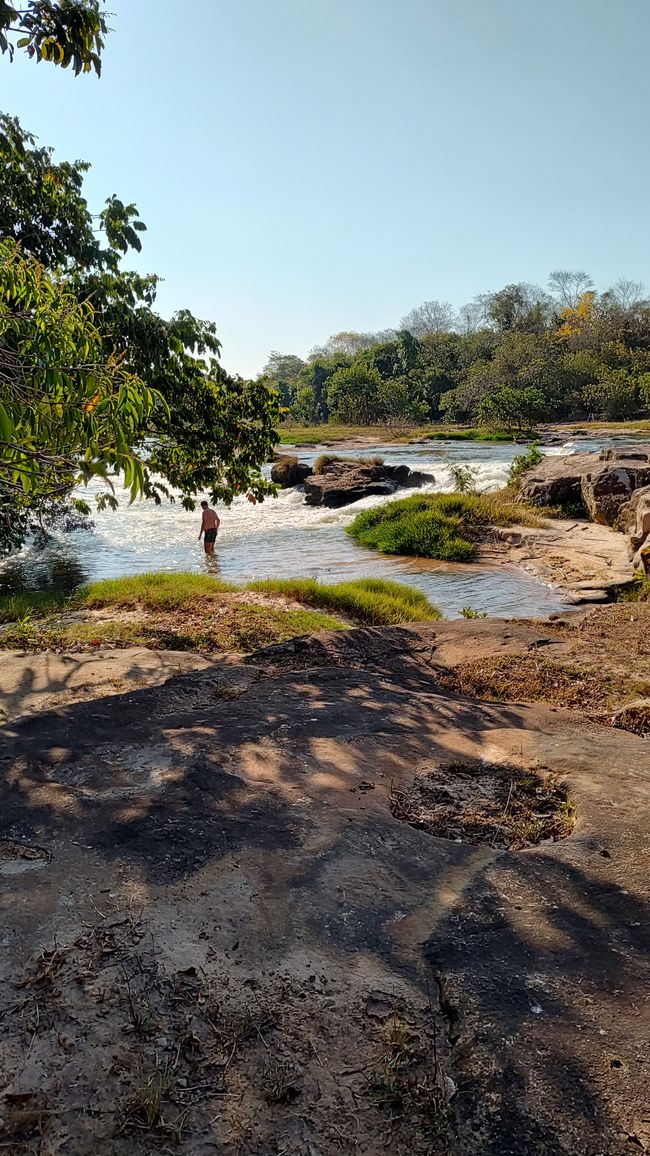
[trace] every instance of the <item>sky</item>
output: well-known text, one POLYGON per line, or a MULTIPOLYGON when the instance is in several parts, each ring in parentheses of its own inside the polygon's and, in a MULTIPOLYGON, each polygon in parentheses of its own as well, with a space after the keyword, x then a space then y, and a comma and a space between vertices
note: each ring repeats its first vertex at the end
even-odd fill
POLYGON ((340 329, 376 330, 395 326, 410 308, 436 297, 458 306, 475 295, 521 279, 544 285, 553 268, 586 269, 603 289, 623 275, 650 284, 648 109, 650 105, 650 2, 644 0, 273 0, 110 0, 111 28, 100 79, 72 75, 21 55, 0 60, 1 107, 55 150, 57 159, 88 159, 87 199, 97 212, 111 193, 136 203, 148 227, 141 256, 129 257, 130 266, 162 276, 157 307, 165 316, 182 307, 217 323, 225 368, 249 377, 260 371, 271 349, 302 355, 340 329))

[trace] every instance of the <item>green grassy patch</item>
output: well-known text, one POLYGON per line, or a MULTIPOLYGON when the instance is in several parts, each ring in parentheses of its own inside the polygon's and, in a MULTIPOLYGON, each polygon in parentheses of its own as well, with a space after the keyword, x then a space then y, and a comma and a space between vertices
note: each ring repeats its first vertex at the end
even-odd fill
POLYGON ((369 578, 329 585, 320 584, 313 579, 269 579, 251 583, 249 588, 265 592, 283 595, 297 601, 340 613, 360 623, 374 625, 387 625, 413 621, 437 620, 441 617, 440 613, 421 592, 407 585, 379 579, 369 578))
POLYGON ((5 625, 0 636, 0 646, 5 649, 38 650, 88 650, 95 646, 142 646, 159 649, 246 653, 301 635, 323 630, 344 629, 351 622, 376 625, 435 619, 441 616, 420 591, 408 586, 375 578, 324 586, 311 579, 257 581, 241 589, 206 576, 187 573, 147 573, 118 579, 106 580, 83 587, 72 598, 40 603, 38 613, 29 602, 16 602, 17 615, 10 621, 11 604, 5 605, 5 625), (303 604, 304 608, 278 605, 278 595, 303 604), (83 615, 88 611, 95 612, 91 620, 83 615), (69 613, 61 618, 62 607, 69 613), (258 595, 268 595, 267 602, 258 595))
POLYGON ((465 493, 457 494, 416 495, 364 511, 357 516, 347 530, 359 543, 385 553, 424 557, 457 562, 471 562, 477 557, 480 538, 489 525, 505 526, 515 524, 535 525, 539 523, 528 507, 506 495, 465 493))
POLYGON ((25 591, 0 595, 0 623, 8 623, 49 613, 66 604, 70 596, 46 591, 25 591))
POLYGON ((90 609, 98 609, 110 606, 129 608, 138 606, 150 610, 171 610, 194 605, 198 599, 213 601, 225 592, 231 592, 237 589, 233 584, 224 583, 213 577, 185 572, 173 573, 147 572, 141 574, 99 581, 80 588, 73 598, 74 605, 90 609))
POLYGON ((38 650, 86 650, 107 645, 121 647, 142 646, 147 648, 207 652, 231 652, 248 653, 262 647, 282 642, 296 636, 324 630, 344 629, 344 625, 339 619, 316 610, 285 609, 234 602, 217 612, 208 610, 196 616, 166 613, 134 622, 125 622, 111 619, 57 624, 55 620, 13 625, 1 635, 1 644, 4 649, 38 650))
POLYGON ((477 427, 446 426, 441 424, 413 426, 406 425, 344 426, 324 423, 316 426, 285 425, 278 428, 279 444, 300 446, 329 445, 356 439, 364 439, 387 443, 407 443, 415 439, 451 440, 464 441, 514 441, 513 435, 505 431, 495 431, 477 427))

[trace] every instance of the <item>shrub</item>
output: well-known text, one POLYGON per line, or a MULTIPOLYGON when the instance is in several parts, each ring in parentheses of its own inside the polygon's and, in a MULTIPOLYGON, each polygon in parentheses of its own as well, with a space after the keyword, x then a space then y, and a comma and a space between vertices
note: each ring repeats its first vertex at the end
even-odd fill
POLYGON ((387 553, 425 557, 448 561, 471 562, 476 558, 481 534, 489 525, 539 524, 526 506, 500 494, 438 494, 434 495, 417 495, 391 502, 359 514, 346 530, 361 544, 387 553))
POLYGON ((514 485, 518 484, 524 474, 537 465, 543 460, 544 456, 539 448, 539 444, 536 440, 528 447, 526 451, 515 456, 511 465, 508 477, 508 481, 510 485, 514 485))
POLYGON ((475 491, 476 487, 476 471, 470 467, 459 463, 449 466, 452 480, 454 484, 454 490, 459 493, 466 493, 475 491))

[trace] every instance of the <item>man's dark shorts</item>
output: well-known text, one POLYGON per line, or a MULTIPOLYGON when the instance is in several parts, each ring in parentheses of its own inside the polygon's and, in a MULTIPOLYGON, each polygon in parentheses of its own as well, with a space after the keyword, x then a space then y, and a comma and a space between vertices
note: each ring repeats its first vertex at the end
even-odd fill
POLYGON ((217 536, 217 529, 207 529, 204 535, 204 539, 206 544, 210 544, 215 543, 217 536))

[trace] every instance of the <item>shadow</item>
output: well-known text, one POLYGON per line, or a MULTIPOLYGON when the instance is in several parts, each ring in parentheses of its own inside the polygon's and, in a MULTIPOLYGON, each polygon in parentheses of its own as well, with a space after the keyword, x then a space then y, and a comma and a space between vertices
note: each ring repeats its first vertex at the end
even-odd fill
POLYGON ((608 1139, 630 1127, 641 1094, 638 1076, 640 977, 648 972, 648 882, 618 850, 644 822, 629 786, 606 821, 611 858, 604 858, 598 824, 601 793, 615 790, 617 768, 643 767, 644 740, 593 727, 587 734, 568 712, 477 701, 438 691, 435 629, 398 627, 294 641, 261 653, 238 665, 216 662, 205 672, 175 676, 165 683, 44 713, 5 730, 1 756, 0 812, 4 837, 66 848, 79 871, 86 853, 155 889, 198 879, 228 907, 228 918, 256 939, 269 961, 312 949, 358 964, 370 957, 425 989, 436 980, 449 1034, 450 1072, 459 1089, 453 1103, 461 1153, 565 1156, 618 1151, 608 1139), (565 774, 568 759, 580 772, 576 796, 584 827, 566 842, 515 854, 436 839, 394 819, 389 808, 390 792, 435 761, 484 757, 515 749, 521 737, 520 766, 540 765, 536 742, 549 770, 565 774))

